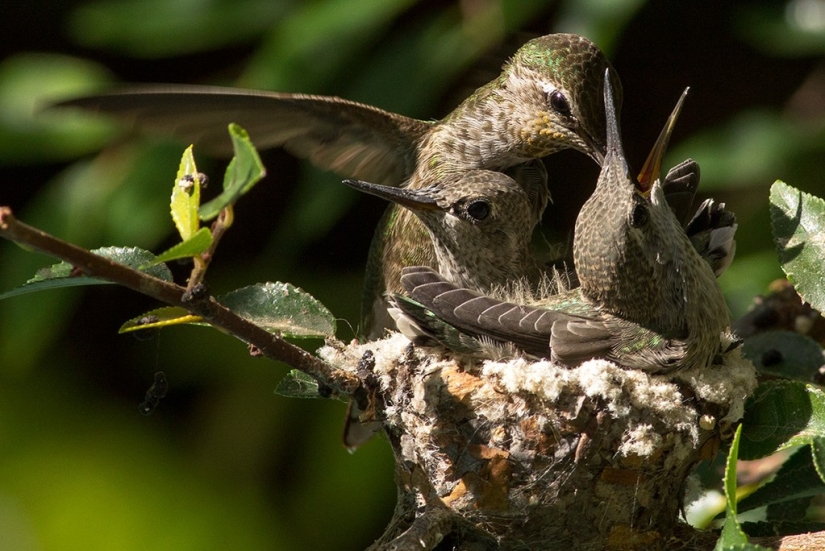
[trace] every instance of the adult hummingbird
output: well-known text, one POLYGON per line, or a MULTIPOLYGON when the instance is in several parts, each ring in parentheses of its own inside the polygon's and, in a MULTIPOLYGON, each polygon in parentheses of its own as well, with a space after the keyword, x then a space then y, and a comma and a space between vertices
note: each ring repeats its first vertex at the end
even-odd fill
POLYGON ((727 308, 712 267, 700 256, 666 200, 658 174, 665 148, 682 103, 683 95, 651 153, 651 167, 643 169, 639 180, 631 173, 623 153, 610 79, 604 81, 607 140, 606 153, 596 188, 577 217, 574 240, 574 261, 581 287, 530 304, 507 303, 452 284, 427 267, 408 267, 403 271, 402 284, 412 300, 396 296, 397 305, 442 342, 462 352, 479 352, 484 349, 480 339, 510 344, 530 356, 550 358, 565 365, 575 365, 592 358, 607 358, 627 367, 659 372, 710 365, 723 346, 723 334, 730 323, 727 308))
MULTIPOLYGON (((195 86, 160 86, 135 88, 65 101, 61 105, 94 110, 133 120, 138 126, 178 135, 217 152, 228 152, 225 126, 232 121, 244 127, 258 148, 281 147, 326 169, 351 177, 392 186, 421 188, 475 169, 506 170, 566 148, 580 149, 600 164, 604 151, 604 108, 600 92, 604 75, 608 73, 619 99, 620 83, 615 71, 597 47, 586 38, 571 34, 552 34, 529 41, 507 62, 498 78, 477 90, 441 121, 421 121, 341 98, 195 86)), ((362 304, 362 332, 369 337, 380 336, 389 323, 383 292, 400 292, 400 270, 407 265, 437 266, 430 238, 415 216, 393 205, 384 215, 371 245, 362 304)), ((543 166, 533 163, 514 174, 519 183, 543 178, 543 166)), ((543 209, 547 198, 535 197, 535 208, 543 209)))

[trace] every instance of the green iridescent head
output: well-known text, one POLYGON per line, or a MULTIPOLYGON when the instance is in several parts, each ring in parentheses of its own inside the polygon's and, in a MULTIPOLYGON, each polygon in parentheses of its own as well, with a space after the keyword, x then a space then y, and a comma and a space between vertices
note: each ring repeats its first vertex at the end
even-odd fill
POLYGON ((600 50, 586 38, 572 34, 552 34, 531 40, 521 47, 505 67, 501 84, 518 95, 518 101, 533 108, 534 114, 522 132, 526 141, 538 148, 550 148, 555 141, 563 147, 572 147, 586 153, 601 163, 605 150, 605 112, 603 92, 605 69, 609 70, 618 111, 621 104, 621 85, 618 75, 600 50))

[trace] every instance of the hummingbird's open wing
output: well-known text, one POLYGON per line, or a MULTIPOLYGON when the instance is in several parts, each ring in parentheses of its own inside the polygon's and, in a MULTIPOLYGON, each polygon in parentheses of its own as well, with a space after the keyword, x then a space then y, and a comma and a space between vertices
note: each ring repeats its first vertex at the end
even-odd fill
POLYGON ((687 159, 669 170, 662 184, 662 188, 667 202, 673 211, 677 219, 684 227, 687 223, 691 214, 691 208, 700 182, 700 171, 698 163, 692 159, 687 159))
POLYGON ((405 117, 367 105, 334 97, 282 93, 204 86, 158 86, 130 87, 108 93, 71 99, 57 104, 62 107, 76 107, 113 116, 134 123, 138 128, 182 138, 216 154, 230 156, 232 151, 227 129, 229 123, 237 123, 248 131, 254 144, 260 149, 282 147, 296 156, 308 159, 322 168, 334 171, 343 176, 389 185, 399 185, 411 175, 415 163, 413 143, 434 124, 405 117))
POLYGON ((687 234, 700 256, 708 262, 718 278, 732 262, 736 250, 735 233, 738 226, 734 213, 726 209, 724 203, 717 203, 712 199, 706 199, 700 206, 685 228, 687 234))
POLYGON ((685 228, 687 234, 697 251, 710 265, 718 278, 732 262, 736 250, 735 235, 737 225, 734 213, 726 209, 724 203, 717 203, 711 199, 705 200, 694 213, 691 209, 699 185, 700 173, 699 164, 690 158, 670 169, 661 187, 667 202, 673 211, 677 219, 685 228))

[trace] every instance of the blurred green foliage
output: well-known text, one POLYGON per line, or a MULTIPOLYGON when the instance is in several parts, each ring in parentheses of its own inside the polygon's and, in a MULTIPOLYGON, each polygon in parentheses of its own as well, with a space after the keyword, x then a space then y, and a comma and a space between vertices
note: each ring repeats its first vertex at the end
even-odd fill
MULTIPOLYGON (((683 86, 693 87, 668 159, 672 164, 690 155, 702 165, 702 193, 711 193, 739 215, 738 258, 721 280, 735 316, 773 279, 782 276, 771 239, 767 189, 777 178, 814 195, 825 196, 825 18, 821 0, 749 1, 726 7, 709 0, 690 3, 589 0, 530 2, 512 0, 413 1, 331 0, 296 1, 76 0, 57 10, 31 9, 24 18, 7 17, 17 28, 3 34, 10 47, 0 64, 0 204, 11 204, 20 219, 85 247, 136 246, 157 252, 174 243, 174 229, 168 215, 169 192, 184 145, 127 137, 105 122, 62 111, 37 111, 53 99, 94 90, 118 81, 199 82, 337 95, 421 118, 440 118, 473 89, 495 76, 506 57, 531 36, 561 31, 585 33, 611 57, 624 83, 623 132, 628 153, 640 163, 683 86), (36 53, 13 47, 12 36, 28 37, 57 27, 36 53)), ((173 328, 146 342, 115 334, 122 321, 158 306, 126 291, 109 286, 87 290, 65 289, 6 300, 0 306, 0 531, 5 550, 226 549, 362 549, 381 533, 393 507, 392 457, 387 443, 377 439, 350 457, 340 443, 344 405, 334 401, 288 400, 273 393, 286 368, 248 357, 242 343, 200 327, 173 328), (138 405, 158 370, 166 371, 171 389, 150 418, 138 415, 138 405)), ((298 163, 279 151, 263 156, 269 176, 235 207, 236 223, 223 240, 208 276, 209 289, 218 294, 260 281, 288 281, 310 292, 340 318, 338 336, 350 339, 358 314, 362 271, 371 232, 385 205, 340 186, 339 177, 298 163)), ((596 168, 583 156, 565 153, 549 163, 555 201, 544 222, 548 233, 562 234, 595 180, 596 168)), ((0 246, 0 291, 11 289, 52 261, 2 242, 0 246)), ((226 164, 199 160, 199 169, 218 179, 226 164)), ((311 350, 321 341, 301 343, 311 350)))

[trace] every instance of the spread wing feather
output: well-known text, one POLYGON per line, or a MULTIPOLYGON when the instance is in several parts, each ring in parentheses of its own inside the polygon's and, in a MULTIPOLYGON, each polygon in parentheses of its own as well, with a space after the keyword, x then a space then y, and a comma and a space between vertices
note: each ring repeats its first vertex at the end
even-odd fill
POLYGON ((227 132, 227 124, 234 122, 246 128, 257 148, 283 147, 289 152, 342 175, 387 185, 399 185, 409 177, 413 170, 415 161, 413 144, 434 124, 398 115, 367 105, 334 97, 279 93, 205 86, 161 86, 129 87, 114 92, 68 100, 56 105, 104 113, 132 122, 140 129, 163 133, 187 140, 220 155, 231 155, 231 145, 227 132))

